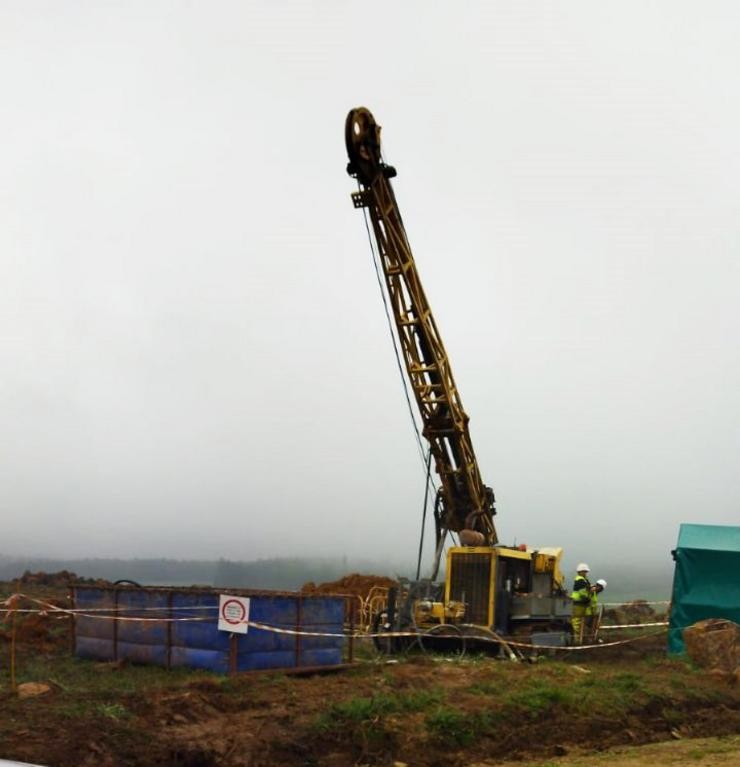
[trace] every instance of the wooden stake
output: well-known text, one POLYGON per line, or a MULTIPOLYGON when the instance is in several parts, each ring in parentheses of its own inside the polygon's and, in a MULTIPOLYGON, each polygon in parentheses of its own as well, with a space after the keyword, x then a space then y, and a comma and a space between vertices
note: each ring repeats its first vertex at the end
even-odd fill
POLYGON ((10 669, 11 689, 14 693, 17 689, 16 678, 16 611, 14 606, 11 615, 11 640, 10 663, 10 669))

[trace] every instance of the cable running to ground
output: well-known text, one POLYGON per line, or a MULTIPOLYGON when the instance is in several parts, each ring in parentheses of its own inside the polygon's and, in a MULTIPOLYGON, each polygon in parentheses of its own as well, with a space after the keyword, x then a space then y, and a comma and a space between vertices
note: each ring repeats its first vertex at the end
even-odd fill
MULTIPOLYGON (((435 494, 437 489, 433 480, 427 472, 426 458, 421 436, 415 416, 398 347, 396 336, 393 330, 393 324, 381 277, 380 255, 376 254, 376 250, 374 246, 366 209, 363 208, 363 215, 377 281, 379 287, 397 364, 409 413, 415 434, 421 460, 425 475, 435 494)), ((358 182, 358 189, 362 190, 358 182)))

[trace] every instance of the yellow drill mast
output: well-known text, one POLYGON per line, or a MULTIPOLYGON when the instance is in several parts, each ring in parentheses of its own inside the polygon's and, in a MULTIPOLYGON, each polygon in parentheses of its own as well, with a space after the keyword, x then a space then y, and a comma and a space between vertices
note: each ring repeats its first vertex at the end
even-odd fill
POLYGON ((493 491, 483 483, 468 430, 468 422, 443 344, 419 277, 390 180, 396 175, 395 169, 382 162, 379 127, 368 109, 361 107, 350 111, 346 119, 345 138, 349 161, 347 172, 358 181, 359 191, 352 194, 354 207, 368 209, 406 369, 421 416, 424 437, 428 440, 441 483, 434 513, 437 549, 435 573, 442 544, 448 531, 457 532, 463 545, 492 546, 498 542, 493 519, 495 512, 493 491))

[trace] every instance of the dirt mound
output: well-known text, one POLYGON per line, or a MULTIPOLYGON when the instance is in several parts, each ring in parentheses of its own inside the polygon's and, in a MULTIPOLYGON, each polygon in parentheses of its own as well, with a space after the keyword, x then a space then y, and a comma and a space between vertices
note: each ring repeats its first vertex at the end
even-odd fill
POLYGON ((98 578, 82 578, 72 571, 64 570, 51 573, 47 573, 43 571, 33 572, 27 569, 18 580, 19 583, 28 586, 39 586, 55 588, 66 588, 72 583, 81 583, 99 586, 109 586, 113 584, 110 581, 98 578))
MULTIPOLYGON (((5 614, 5 619, 0 625, 0 642, 10 642, 14 624, 16 641, 19 651, 49 652, 68 647, 69 643, 68 633, 69 627, 69 619, 53 611, 39 608, 41 612, 19 612, 15 614, 14 623, 10 613, 5 614)), ((47 600, 49 604, 58 607, 66 607, 66 601, 61 599, 52 598, 47 600)), ((21 608, 29 607, 37 610, 38 604, 19 601, 15 605, 21 608)))
POLYGON ((609 624, 616 625, 649 623, 659 621, 665 619, 665 613, 656 611, 649 603, 643 600, 635 600, 604 611, 604 621, 605 625, 609 624))
POLYGON ((21 615, 17 620, 16 637, 17 641, 26 644, 40 645, 45 644, 49 641, 50 633, 50 621, 46 615, 30 613, 32 614, 21 615))
POLYGON ((73 572, 64 570, 53 573, 47 573, 43 571, 33 572, 27 569, 18 580, 22 585, 47 586, 66 586, 72 581, 78 580, 77 575, 73 572))
POLYGON ((336 581, 323 583, 317 585, 312 582, 302 585, 301 592, 307 594, 332 594, 351 595, 366 598, 373 587, 387 588, 396 584, 395 580, 384 576, 372 575, 365 575, 354 573, 345 576, 336 581))

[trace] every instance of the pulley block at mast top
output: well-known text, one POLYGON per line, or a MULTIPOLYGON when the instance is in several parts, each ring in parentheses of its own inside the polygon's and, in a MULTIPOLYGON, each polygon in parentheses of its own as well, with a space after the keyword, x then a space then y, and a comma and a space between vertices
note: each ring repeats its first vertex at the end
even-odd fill
POLYGON ((377 123, 371 112, 366 107, 358 107, 353 109, 348 113, 345 124, 345 140, 348 156, 350 160, 347 167, 348 174, 356 178, 364 186, 370 186, 381 172, 386 178, 395 178, 396 172, 394 168, 383 163, 381 153, 380 137, 381 127, 377 123))

